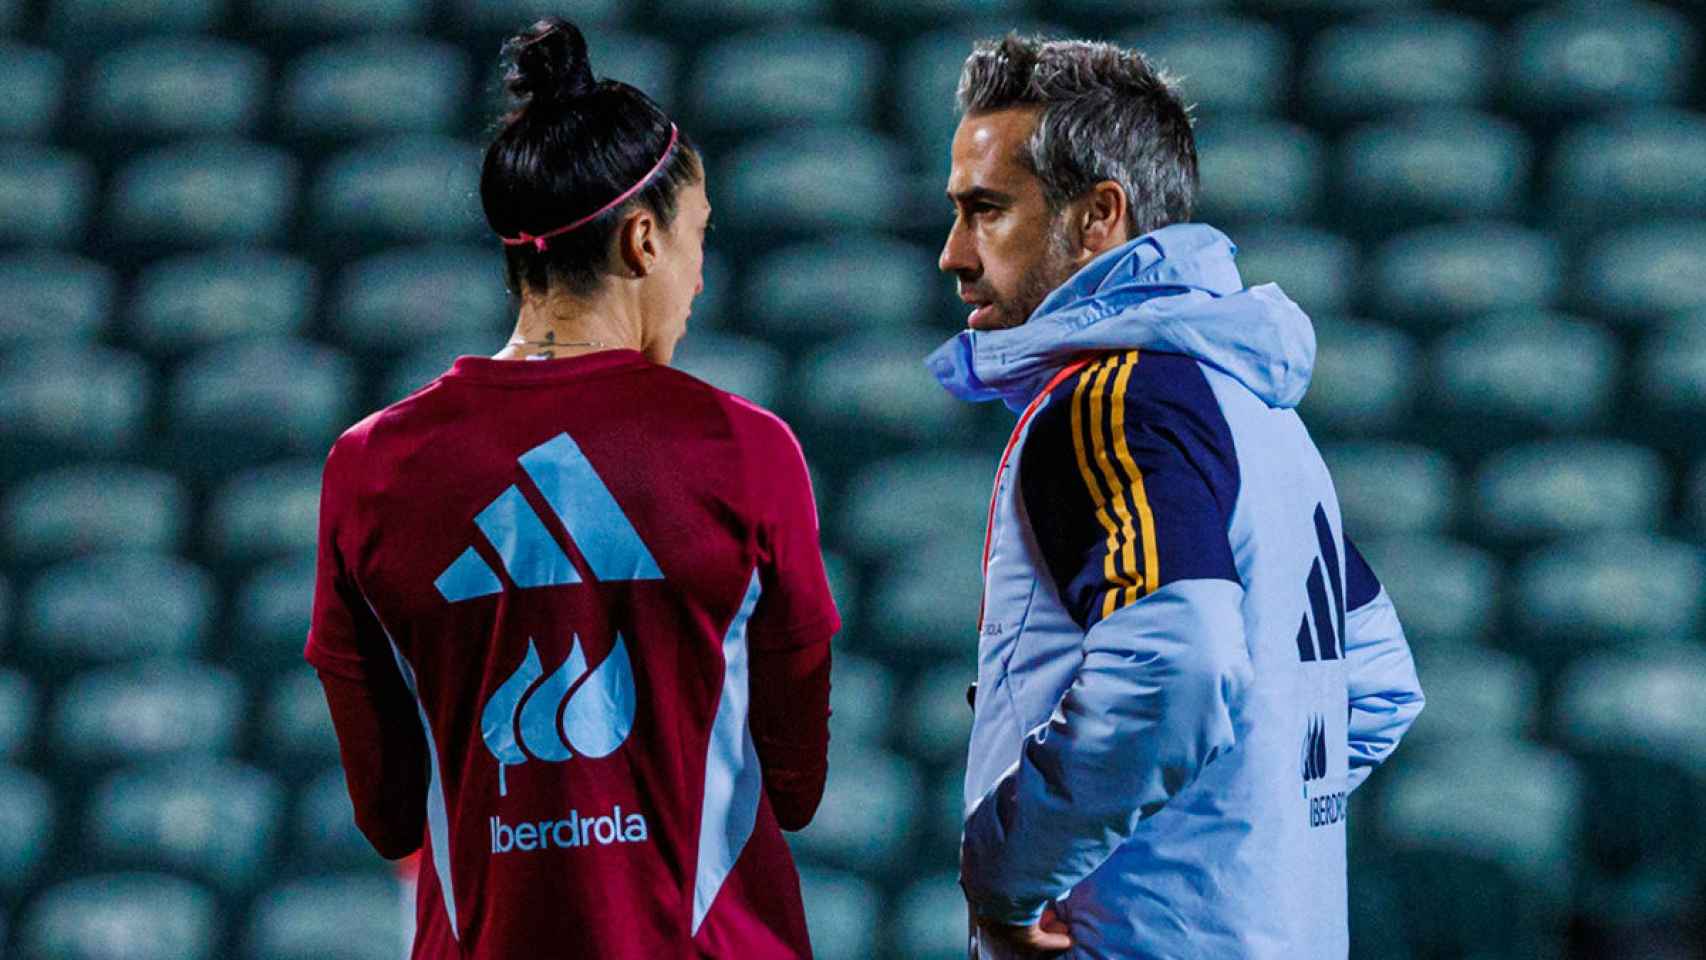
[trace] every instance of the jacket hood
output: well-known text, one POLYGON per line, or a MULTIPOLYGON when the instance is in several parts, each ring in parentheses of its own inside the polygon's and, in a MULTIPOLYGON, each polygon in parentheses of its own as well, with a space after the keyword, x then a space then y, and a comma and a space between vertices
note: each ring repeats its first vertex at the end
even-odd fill
POLYGON ((1273 283, 1245 289, 1234 263, 1236 247, 1222 232, 1204 224, 1176 224, 1145 234, 1092 260, 1042 302, 1024 325, 998 331, 963 330, 926 358, 926 366, 952 395, 972 403, 1001 398, 1014 411, 1022 410, 1050 374, 1079 354, 1138 348, 1187 355, 1229 374, 1272 407, 1294 408, 1305 394, 1312 372, 1316 343, 1309 317, 1273 283))

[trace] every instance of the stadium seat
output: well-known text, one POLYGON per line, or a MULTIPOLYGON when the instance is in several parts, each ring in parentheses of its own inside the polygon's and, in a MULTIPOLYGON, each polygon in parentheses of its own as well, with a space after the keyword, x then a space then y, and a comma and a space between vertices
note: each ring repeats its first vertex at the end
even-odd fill
POLYGON ((1597 237, 1580 258, 1575 292, 1584 309, 1621 324, 1643 324, 1656 318, 1706 307, 1706 288, 1695 279, 1706 274, 1706 219, 1651 221, 1617 229, 1597 237))
POLYGON ((1505 217, 1520 214, 1527 199, 1532 147, 1523 132, 1514 125, 1488 115, 1469 111, 1436 111, 1361 126, 1347 134, 1338 149, 1335 183, 1339 185, 1339 217, 1364 233, 1379 235, 1403 226, 1439 220, 1505 217))
POLYGON ((1329 124, 1432 107, 1470 107, 1481 101, 1494 75, 1496 38, 1489 27, 1471 18, 1446 13, 1417 11, 1381 15, 1328 27, 1315 37, 1300 75, 1305 100, 1316 121, 1329 124))
MULTIPOLYGON (((676 105, 682 54, 678 48, 663 38, 646 34, 600 27, 589 27, 586 31, 590 57, 595 75, 601 79, 615 79, 639 89, 667 110, 676 105)), ((494 68, 486 76, 496 76, 500 72, 494 68)), ((560 12, 560 7, 552 7, 550 13, 560 12)), ((511 33, 516 28, 512 25, 504 32, 511 33)), ((531 22, 523 18, 515 24, 531 22)))
POLYGON ((9 94, 0 103, 0 137, 9 140, 29 140, 46 139, 58 121, 65 93, 65 68, 61 57, 51 50, 27 46, 9 41, 0 41, 0 87, 9 94))
POLYGON ((98 551, 151 551, 168 554, 179 548, 189 519, 189 498, 184 486, 169 474, 136 466, 102 464, 61 468, 39 474, 7 490, 1 511, 5 518, 7 552, 16 561, 34 565, 98 551))
POLYGON ((211 32, 221 26, 233 4, 228 0, 47 0, 45 26, 56 45, 74 47, 85 44, 96 44, 114 37, 134 37, 139 34, 190 34, 211 32))
POLYGON ((295 664, 301 657, 307 633, 315 580, 315 557, 298 555, 271 562, 258 569, 243 582, 237 594, 234 610, 236 634, 232 660, 263 673, 281 664, 295 664))
POLYGON ((937 338, 923 333, 873 332, 838 338, 813 351, 803 360, 793 398, 800 416, 793 423, 813 453, 831 463, 851 467, 899 449, 937 443, 966 429, 975 421, 972 408, 949 395, 924 368, 920 360, 936 345, 937 338))
POLYGON ((1449 528, 1457 517, 1457 480, 1455 467, 1447 456, 1438 450, 1397 442, 1367 441, 1324 445, 1321 453, 1330 470, 1342 510, 1345 530, 1355 538, 1440 532, 1449 528))
POLYGON ((1310 221, 1317 215, 1325 177, 1324 149, 1318 136, 1301 127, 1278 121, 1209 118, 1199 121, 1196 138, 1199 160, 1199 185, 1195 218, 1210 223, 1257 223, 1271 220, 1310 221))
POLYGON ((881 49, 868 38, 844 30, 794 23, 784 27, 767 28, 717 40, 699 52, 690 83, 692 117, 707 130, 752 130, 806 123, 831 124, 863 124, 872 121, 875 88, 882 75, 881 49))
POLYGON ((464 50, 448 44, 411 38, 377 35, 343 41, 313 48, 289 64, 281 84, 280 117, 284 131, 308 137, 348 137, 416 133, 458 133, 469 101, 470 61, 464 50))
POLYGON ((446 339, 484 343, 495 353, 515 322, 510 297, 504 288, 503 260, 495 242, 487 245, 428 245, 387 251, 350 264, 339 277, 330 318, 331 331, 341 343, 356 351, 387 360, 422 343, 446 339))
POLYGON ((1561 114, 1576 114, 1679 100, 1687 95, 1693 86, 1699 33, 1680 11, 1662 5, 1627 1, 1613 4, 1585 2, 1563 3, 1533 12, 1515 26, 1507 59, 1507 99, 1511 109, 1538 119, 1561 114))
POLYGON ((35 472, 69 459, 121 456, 132 449, 148 421, 154 383, 148 366, 134 354, 81 342, 74 347, 59 345, 12 349, 0 354, 0 438, 11 455, 0 459, 0 477, 11 481, 28 472, 35 472))
MULTIPOLYGON (((562 7, 551 0, 451 0, 457 26, 476 33, 509 35, 514 33, 523 25, 532 23, 545 16, 562 13, 562 7)), ((621 20, 628 6, 620 0, 577 0, 573 10, 574 21, 584 29, 621 20)), ((595 52, 593 59, 595 70, 600 62, 595 52)))
POLYGON ((17 895, 52 849, 56 810, 53 793, 48 783, 36 774, 11 765, 0 764, 0 893, 17 895))
POLYGON ((242 893, 267 874, 273 846, 278 842, 284 794, 277 780, 262 771, 230 761, 194 758, 186 760, 128 766, 110 775, 95 785, 85 812, 82 836, 89 852, 106 867, 153 869, 190 875, 228 893, 242 893))
POLYGON ((1629 533, 1613 533, 1579 538, 1537 551, 1524 560, 1516 574, 1514 611, 1523 634, 1523 651, 1543 667, 1557 667, 1573 655, 1598 646, 1628 647, 1638 643, 1684 637, 1699 624, 1702 602, 1700 584, 1706 576, 1706 557, 1698 546, 1657 536, 1629 533))
POLYGON ((90 766, 124 764, 152 758, 186 755, 228 755, 232 752, 244 721, 243 691, 235 677, 225 670, 189 661, 164 660, 134 665, 104 668, 76 676, 58 692, 51 719, 54 763, 69 771, 90 766))
POLYGON ((1706 412, 1706 321, 1705 312, 1656 332, 1644 341, 1633 377, 1639 391, 1633 403, 1642 414, 1637 423, 1645 429, 1645 438, 1661 449, 1694 452, 1706 447, 1706 439, 1698 428, 1702 414, 1706 412))
POLYGON ((390 34, 417 31, 425 27, 432 14, 432 4, 426 0, 257 0, 250 0, 247 6, 253 17, 252 27, 296 35, 351 34, 390 34))
POLYGON ((170 430, 175 467, 181 472, 204 478, 221 477, 238 468, 289 455, 324 456, 336 436, 352 422, 357 388, 356 370, 348 357, 336 350, 305 341, 278 338, 206 348, 187 361, 173 377, 170 392, 170 430))
POLYGON ((1428 226, 1395 235, 1380 246, 1371 271, 1371 294, 1382 315, 1421 328, 1438 328, 1460 318, 1493 312, 1548 306, 1558 294, 1563 266, 1557 242, 1553 237, 1503 221, 1480 221, 1457 224, 1428 226))
POLYGON ((1476 478, 1476 529, 1488 537, 1511 541, 1575 537, 1602 531, 1656 531, 1670 500, 1668 467, 1655 451, 1619 441, 1603 440, 1554 440, 1504 449, 1481 466, 1476 478))
POLYGON ((1174 14, 1170 9, 1168 15, 1119 37, 1121 44, 1139 51, 1177 80, 1184 103, 1195 105, 1198 118, 1212 129, 1217 120, 1225 119, 1230 127, 1249 114, 1277 112, 1289 96, 1292 50, 1285 32, 1258 19, 1219 15, 1174 14))
POLYGON ((987 493, 994 479, 999 450, 922 450, 869 464, 852 477, 839 501, 837 523, 825 523, 839 532, 833 542, 864 559, 884 559, 928 544, 950 539, 955 543, 975 542, 980 550, 987 519, 987 493))
POLYGON ((834 660, 831 694, 831 738, 845 742, 875 747, 884 745, 895 722, 896 705, 899 683, 889 668, 874 660, 857 654, 845 655, 837 653, 834 660))
POLYGON ((313 876, 281 884, 263 893, 256 902, 246 924, 244 957, 248 960, 395 960, 406 952, 398 883, 385 870, 354 873, 313 876))
POLYGON ((0 257, 0 346, 8 348, 44 341, 87 341, 99 339, 107 330, 116 297, 117 279, 112 268, 90 260, 45 249, 0 257))
POLYGON ((169 356, 215 343, 300 334, 306 330, 315 312, 319 280, 313 265, 291 255, 240 248, 186 254, 150 264, 141 272, 131 299, 128 331, 143 349, 156 356, 169 356))
POLYGON ((1343 236, 1305 227, 1286 224, 1253 224, 1244 229, 1229 225, 1227 232, 1238 248, 1237 258, 1240 273, 1247 287, 1274 281, 1310 315, 1345 313, 1356 290, 1357 248, 1343 236))
POLYGON ((975 664, 958 663, 934 666, 914 677, 909 684, 902 711, 903 748, 921 762, 928 764, 949 764, 957 768, 964 758, 971 729, 972 711, 967 701, 967 687, 976 677, 975 664))
POLYGON ((1427 956, 1468 956, 1479 950, 1486 956, 1562 956, 1562 926, 1576 867, 1575 840, 1584 809, 1583 779, 1570 758, 1549 749, 1514 741, 1487 739, 1412 752, 1385 778, 1378 813, 1387 843, 1396 851, 1409 902, 1430 904, 1430 909, 1404 911, 1410 942, 1427 956))
MULTIPOLYGON (((1589 804, 1586 811, 1587 859, 1594 871, 1597 890, 1615 889, 1620 883, 1638 889, 1671 886, 1675 896, 1688 897, 1699 882, 1700 864, 1706 860, 1706 790, 1698 773, 1706 764, 1706 736, 1700 723, 1706 684, 1706 657, 1695 645, 1669 644, 1588 658, 1572 666, 1561 681, 1554 719, 1560 737, 1581 764, 1591 795, 1626 794, 1616 805, 1589 804)), ((1597 920, 1616 913, 1616 905, 1589 901, 1583 904, 1597 920)))
POLYGON ((272 463, 245 471, 230 478, 216 491, 206 519, 207 538, 212 552, 228 566, 289 555, 312 555, 317 543, 321 475, 324 462, 323 456, 272 463))
POLYGON ((457 357, 464 355, 488 356, 498 351, 503 343, 484 336, 453 336, 414 347, 389 367, 383 382, 379 403, 388 404, 399 400, 421 388, 448 370, 457 357))
POLYGON ((719 210, 719 219, 749 239, 758 240, 816 231, 834 232, 855 229, 879 229, 897 222, 902 212, 902 198, 897 195, 894 185, 905 182, 903 157, 897 144, 870 130, 847 128, 798 128, 756 139, 732 152, 718 167, 726 173, 712 180, 713 205, 719 210))
POLYGON ((933 253, 921 246, 899 242, 880 236, 854 234, 784 248, 753 262, 745 273, 743 302, 755 327, 780 340, 798 343, 817 343, 834 334, 849 332, 892 334, 897 328, 929 326, 940 318, 934 309, 940 288, 933 253))
POLYGON ((921 778, 915 766, 895 754, 868 747, 831 741, 828 781, 821 803, 810 826, 794 835, 790 845, 805 859, 859 872, 867 876, 878 876, 906 865, 919 812, 916 800, 921 795, 921 778))
POLYGON ((692 332, 677 347, 672 366, 706 381, 719 388, 743 397, 766 408, 774 405, 780 397, 786 362, 783 354, 767 341, 727 334, 692 332))
POLYGON ((4 143, 0 145, 0 247, 19 245, 73 248, 81 243, 94 203, 96 172, 94 166, 82 157, 59 148, 21 143, 4 143))
POLYGON ((214 582, 207 572, 181 559, 155 552, 89 553, 44 569, 24 597, 20 627, 22 647, 35 663, 58 671, 78 663, 161 657, 186 657, 198 654, 213 631, 217 602, 214 582))
POLYGON ((284 236, 294 212, 299 172, 297 162, 278 148, 251 142, 224 140, 177 141, 132 160, 118 171, 111 190, 108 222, 115 237, 132 243, 189 246, 235 243, 255 244, 276 241, 284 236))
MULTIPOLYGON (((842 635, 846 636, 850 628, 855 628, 859 622, 862 601, 861 584, 853 562, 832 546, 823 551, 824 562, 828 584, 844 625, 842 635)), ((822 487, 817 489, 820 517, 823 511, 822 487)))
POLYGON ((314 872, 354 868, 374 868, 383 862, 357 827, 342 768, 334 764, 312 780, 303 791, 296 806, 295 823, 286 853, 296 866, 314 872))
POLYGON ((1536 430, 1555 432, 1579 430, 1604 423, 1617 397, 1622 351, 1614 336, 1601 327, 1572 317, 1537 311, 1519 311, 1483 317, 1453 328, 1435 343, 1430 355, 1430 409, 1441 422, 1441 441, 1466 452, 1484 453, 1490 448, 1533 437, 1536 430))
POLYGON ((215 960, 223 931, 216 897, 203 886, 166 873, 106 873, 64 881, 44 890, 19 919, 16 940, 24 957, 70 960, 215 960))
POLYGON ((371 242, 398 242, 449 241, 484 235, 485 223, 478 199, 479 156, 472 144, 441 137, 414 135, 374 141, 357 146, 333 158, 321 171, 313 189, 314 229, 321 236, 346 237, 371 242))
POLYGON ((1502 597, 1503 579, 1501 566, 1490 553, 1464 543, 1434 535, 1402 535, 1361 538, 1359 530, 1347 523, 1347 531, 1392 599, 1408 637, 1417 648, 1464 647, 1496 636, 1502 597))
MULTIPOLYGON (((1028 34, 1059 35, 1062 31, 1034 23, 1005 20, 978 20, 922 33, 898 48, 899 60, 895 74, 895 119, 906 134, 923 171, 944 182, 950 165, 950 145, 960 117, 956 105, 956 90, 963 65, 977 41, 1001 36, 1011 28, 1028 34)), ((948 206, 944 198, 942 208, 945 214, 948 206)))
POLYGON ((1317 346, 1314 370, 1300 412, 1311 430, 1324 435, 1359 436, 1391 433, 1407 425, 1417 382, 1418 348, 1414 338, 1402 330, 1357 319, 1330 317, 1315 317, 1317 346))
POLYGON ((28 752, 32 744, 38 713, 40 697, 35 686, 28 677, 11 668, 0 668, 0 760, 14 760, 28 752))
MULTIPOLYGON (((1404 746, 1427 750, 1481 742, 1528 740, 1536 730, 1536 707, 1540 700, 1540 679, 1532 666, 1512 654, 1477 645, 1466 645, 1461 647, 1423 650, 1419 653, 1418 671, 1424 680, 1428 706, 1405 737, 1404 746)), ((1409 615, 1401 610, 1401 619, 1409 615)))
POLYGON ((269 755, 277 758, 282 764, 294 766, 303 762, 328 763, 338 760, 338 746, 324 692, 314 669, 303 662, 278 673, 271 680, 263 715, 261 738, 269 755))
POLYGON ((876 885, 852 873, 820 868, 802 866, 799 872, 806 919, 814 955, 821 960, 862 960, 872 955, 874 938, 885 922, 881 891, 876 885))
POLYGON ((958 870, 926 876, 911 883, 901 892, 898 902, 899 911, 895 931, 897 943, 905 945, 905 955, 916 960, 961 960, 967 956, 968 927, 966 896, 959 883, 958 870))
POLYGON ((1701 177, 1696 160, 1706 149, 1706 114, 1655 109, 1637 113, 1620 114, 1603 121, 1581 124, 1566 131, 1555 149, 1549 176, 1551 214, 1560 227, 1576 231, 1591 230, 1652 217, 1706 216, 1706 177, 1701 177))
POLYGON ((83 131, 99 136, 124 139, 126 148, 133 149, 135 137, 238 136, 250 135, 267 101, 268 64, 259 50, 249 46, 201 37, 161 37, 140 40, 101 56, 90 69, 81 114, 83 131))
MULTIPOLYGON (((867 636, 904 660, 922 664, 952 663, 968 671, 975 669, 975 637, 983 584, 980 562, 984 520, 944 534, 943 538, 918 547, 896 546, 871 591, 872 612, 867 636)), ((982 500, 974 487, 963 488, 960 496, 969 501, 982 500)), ((904 510, 898 501, 892 501, 891 509, 904 510)), ((904 514, 908 519, 919 520, 918 514, 904 514)))
MULTIPOLYGON (((855 14, 855 22, 864 29, 887 36, 910 36, 919 30, 946 23, 962 23, 974 17, 985 17, 1009 19, 1022 16, 1027 12, 1025 0, 869 0, 848 11, 855 14)), ((748 3, 760 3, 764 0, 743 0, 748 3)))

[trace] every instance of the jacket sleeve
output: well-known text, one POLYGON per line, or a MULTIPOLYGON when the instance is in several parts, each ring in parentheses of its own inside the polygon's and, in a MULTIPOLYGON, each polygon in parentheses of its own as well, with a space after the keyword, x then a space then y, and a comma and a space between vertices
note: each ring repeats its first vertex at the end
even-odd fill
POLYGON ((1347 602, 1345 650, 1349 706, 1347 791, 1353 791, 1390 755, 1423 708, 1424 698, 1410 650, 1391 599, 1353 543, 1346 538, 1347 602))
POLYGON ((1035 921, 1044 907, 1096 869, 1149 817, 1236 743, 1233 718, 1251 673, 1242 615, 1243 594, 1228 540, 1229 511, 1235 501, 1236 461, 1223 418, 1194 362, 1132 352, 1091 365, 1040 413, 1026 444, 1019 480, 1032 530, 1062 602, 1084 629, 1081 665, 1050 717, 1026 734, 1017 763, 980 799, 967 818, 961 853, 962 883, 975 916, 1014 924, 1035 921))
POLYGON ((967 820, 962 851, 962 880, 976 916, 1014 924, 1036 921, 1045 905, 1094 871, 1151 815, 1196 778, 1205 766, 1235 745, 1232 708, 1250 677, 1241 616, 1242 587, 1226 580, 1176 581, 1101 620, 1085 637, 1084 662, 1050 718, 1026 737, 1018 763, 984 796, 967 820))

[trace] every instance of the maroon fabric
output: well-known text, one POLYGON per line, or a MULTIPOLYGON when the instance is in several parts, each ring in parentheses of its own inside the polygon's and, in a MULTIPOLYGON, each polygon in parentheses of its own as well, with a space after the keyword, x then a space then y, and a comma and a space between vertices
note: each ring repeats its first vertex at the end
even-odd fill
POLYGON ((822 565, 815 510, 803 456, 789 429, 771 414, 631 351, 533 362, 464 357, 431 385, 349 429, 328 456, 323 482, 317 586, 306 655, 324 681, 359 825, 381 853, 394 857, 421 848, 415 958, 561 956, 613 958, 800 957, 810 953, 795 869, 778 827, 804 826, 822 796, 828 740, 829 641, 839 624, 822 565), (595 670, 611 654, 620 633, 631 665, 636 701, 632 731, 612 753, 550 762, 530 753, 500 769, 495 748, 481 725, 487 702, 525 663, 531 643, 547 679, 577 648, 595 670), (696 935, 691 931, 709 738, 726 676, 722 643, 756 569, 763 589, 748 629, 750 729, 764 779, 756 823, 696 935), (549 506, 517 458, 565 432, 573 438, 663 572, 663 580, 597 581, 570 528, 549 506), (520 589, 473 519, 513 484, 580 575, 578 583, 520 589), (451 603, 434 584, 470 546, 501 579, 502 591, 451 603), (443 798, 455 931, 431 840, 428 780, 435 769, 443 798), (570 846, 567 820, 611 816, 620 807, 619 824, 643 818, 645 828, 570 846), (534 843, 503 848, 499 826, 534 843), (405 685, 399 657, 414 676, 419 700, 405 685))

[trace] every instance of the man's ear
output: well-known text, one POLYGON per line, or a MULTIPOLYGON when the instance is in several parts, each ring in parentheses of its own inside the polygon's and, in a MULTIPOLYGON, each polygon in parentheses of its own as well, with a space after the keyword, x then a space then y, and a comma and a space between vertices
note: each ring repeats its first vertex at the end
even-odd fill
POLYGON ((657 240, 657 224, 651 212, 642 208, 625 219, 619 231, 617 250, 625 272, 635 277, 643 277, 653 270, 659 255, 657 240))
POLYGON ((1087 261, 1128 241, 1129 205, 1124 188, 1113 180, 1104 180, 1093 186, 1084 198, 1079 201, 1075 212, 1077 231, 1087 261))

